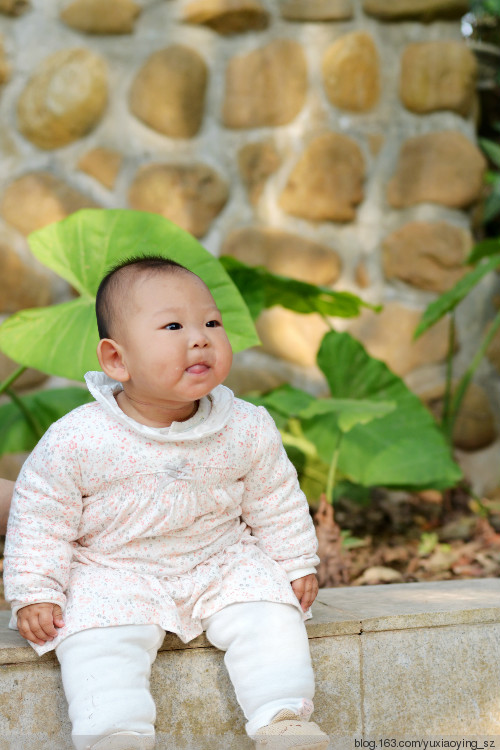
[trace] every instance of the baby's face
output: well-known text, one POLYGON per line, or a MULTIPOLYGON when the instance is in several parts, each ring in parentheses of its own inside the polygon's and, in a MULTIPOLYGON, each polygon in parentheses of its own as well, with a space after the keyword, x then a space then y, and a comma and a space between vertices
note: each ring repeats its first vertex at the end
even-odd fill
POLYGON ((232 363, 232 350, 222 322, 222 317, 209 290, 199 278, 189 273, 181 272, 161 273, 151 276, 139 275, 132 284, 120 316, 120 343, 129 378, 124 387, 132 389, 135 397, 152 403, 180 405, 195 401, 208 393, 227 377, 232 363))

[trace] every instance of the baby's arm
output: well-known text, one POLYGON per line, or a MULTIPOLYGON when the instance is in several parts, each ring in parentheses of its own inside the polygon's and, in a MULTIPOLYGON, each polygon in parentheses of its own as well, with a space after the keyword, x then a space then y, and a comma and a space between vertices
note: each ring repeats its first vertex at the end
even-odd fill
POLYGON ((244 478, 245 488, 242 504, 242 518, 252 530, 252 535, 258 538, 258 545, 271 557, 282 565, 304 610, 308 609, 317 595, 318 587, 314 568, 320 562, 316 552, 318 544, 307 501, 299 486, 296 471, 286 454, 279 432, 267 411, 261 407, 259 411, 259 432, 256 438, 256 449, 251 469, 244 478))
MULTIPOLYGON (((75 443, 60 424, 56 423, 44 436, 25 463, 16 484, 8 524, 4 561, 4 581, 6 598, 11 604, 14 616, 28 605, 58 605, 63 610, 66 600, 65 591, 67 587, 73 550, 72 542, 77 539, 82 507, 79 467, 75 454, 76 448, 75 443)), ((21 615, 21 621, 25 625, 26 615, 21 615)))

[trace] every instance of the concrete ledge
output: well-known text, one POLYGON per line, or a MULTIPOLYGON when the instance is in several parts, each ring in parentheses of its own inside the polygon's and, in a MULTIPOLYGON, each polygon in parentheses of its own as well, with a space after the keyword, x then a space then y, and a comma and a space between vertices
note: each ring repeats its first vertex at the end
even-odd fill
MULTIPOLYGON (((496 747, 500 745, 500 579, 481 579, 468 581, 405 584, 321 590, 313 608, 314 617, 307 626, 317 683, 314 719, 332 736, 331 748, 354 749, 356 740, 404 738, 415 740, 423 739, 496 737, 496 747)), ((152 689, 157 706, 158 750, 252 748, 252 743, 245 737, 244 722, 223 663, 223 654, 210 646, 204 635, 185 645, 174 635, 168 633, 153 668, 152 689)), ((57 661, 52 653, 39 658, 17 632, 7 630, 8 612, 0 612, 0 750, 71 750, 70 729, 57 661)))

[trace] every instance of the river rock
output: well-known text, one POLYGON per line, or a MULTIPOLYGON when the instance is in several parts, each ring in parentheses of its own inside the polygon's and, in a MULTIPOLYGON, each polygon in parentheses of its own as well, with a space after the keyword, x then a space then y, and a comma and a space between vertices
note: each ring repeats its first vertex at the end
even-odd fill
POLYGON ((204 164, 172 165, 154 163, 143 167, 139 170, 130 187, 129 194, 129 202, 131 207, 138 210, 153 212, 164 216, 197 237, 201 237, 206 234, 213 220, 220 212, 226 203, 229 193, 228 186, 212 168, 204 164))
MULTIPOLYGON (((466 392, 456 419, 453 431, 453 444, 458 448, 465 451, 476 451, 491 445, 495 440, 497 436, 494 416, 485 390, 475 383, 471 383, 466 392)), ((425 403, 439 421, 442 415, 445 385, 439 387, 419 395, 425 403)), ((456 389, 456 383, 452 389, 456 389)))
POLYGON ((292 363, 307 367, 315 366, 319 346, 324 335, 330 329, 319 314, 299 314, 279 306, 275 306, 262 312, 256 322, 256 326, 264 351, 272 355, 292 363))
POLYGON ((469 8, 469 4, 468 0, 363 0, 363 9, 365 13, 375 16, 383 20, 394 20, 408 18, 422 18, 426 20, 437 17, 452 17, 456 18, 466 13, 469 8))
POLYGON ((40 67, 29 80, 19 98, 17 109, 19 129, 25 137, 39 147, 48 150, 58 148, 78 139, 92 130, 99 121, 106 107, 108 97, 106 64, 103 59, 88 49, 75 48, 61 50, 51 55, 43 61, 40 67))
POLYGON ((478 64, 471 50, 460 41, 431 41, 408 44, 402 56, 400 86, 400 96, 406 108, 416 113, 423 114, 439 110, 452 110, 466 117, 470 113, 474 100, 478 64))
POLYGON ((223 122, 226 127, 238 129, 285 125, 296 117, 304 105, 308 86, 306 60, 302 46, 298 42, 288 39, 275 39, 265 46, 244 55, 234 57, 229 61, 226 72, 226 85, 223 109, 223 122))
POLYGON ((252 391, 259 391, 265 393, 286 383, 288 379, 286 371, 290 366, 280 361, 274 360, 270 363, 268 357, 257 356, 255 350, 234 353, 231 371, 223 384, 229 387, 237 397, 252 391))
POLYGON ((279 204, 284 211, 290 214, 314 221, 352 221, 355 217, 355 206, 363 200, 364 161, 360 148, 354 140, 342 134, 328 133, 317 137, 309 144, 290 175, 288 182, 280 197, 279 204))
POLYGON ((51 301, 51 285, 48 277, 34 269, 24 260, 8 245, 0 240, 0 266, 2 270, 0 277, 0 314, 9 314, 26 308, 49 305, 51 301))
POLYGON ((30 8, 30 4, 29 0, 0 0, 0 12, 10 16, 19 16, 30 8))
MULTIPOLYGON (((3 480, 7 480, 15 482, 29 453, 25 452, 24 453, 10 454, 5 454, 0 457, 0 478, 3 480)), ((8 514, 8 510, 7 508, 4 523, 7 523, 8 514)), ((0 590, 3 590, 3 584, 0 590)), ((0 519, 2 514, 0 513, 0 519)))
POLYGON ((479 450, 493 443, 497 436, 494 415, 488 398, 484 390, 476 384, 472 382, 466 393, 453 430, 453 443, 462 450, 471 451, 479 450))
POLYGON ((488 358, 500 374, 500 329, 493 337, 489 345, 486 353, 488 358))
POLYGON ((111 190, 114 186, 119 171, 123 160, 123 155, 119 152, 112 149, 101 147, 96 147, 83 155, 78 162, 78 168, 82 171, 98 180, 103 186, 111 190))
POLYGON ((466 136, 456 131, 441 131, 413 137, 404 142, 400 152, 396 172, 388 185, 387 196, 389 204, 394 208, 404 208, 423 202, 433 202, 453 208, 465 208, 478 199, 481 193, 486 165, 486 159, 479 150, 466 136))
POLYGON ((377 104, 380 94, 380 71, 379 56, 372 36, 365 32, 357 31, 343 35, 328 48, 324 56, 322 66, 323 81, 327 97, 333 105, 341 109, 356 112, 366 112, 370 110, 377 104))
POLYGON ((443 222, 430 223, 420 222, 410 222, 387 236, 383 242, 383 266, 385 275, 388 279, 397 278, 419 288, 436 292, 442 292, 448 290, 466 273, 466 269, 462 264, 472 247, 472 237, 468 231, 443 222))
POLYGON ((280 9, 282 17, 294 21, 331 21, 348 20, 353 17, 354 11, 352 0, 283 0, 280 4, 280 9))
POLYGON ((151 55, 135 77, 130 92, 130 108, 134 115, 151 128, 172 138, 190 138, 196 135, 202 124, 207 80, 207 68, 203 59, 194 49, 181 45, 173 45, 151 55))
POLYGON ((4 47, 3 39, 4 38, 0 37, 0 85, 4 84, 9 80, 10 74, 10 67, 7 60, 4 47))
POLYGON ((355 281, 358 286, 363 289, 368 288, 371 284, 371 279, 365 261, 360 261, 357 265, 355 271, 355 281))
POLYGON ((57 221, 82 208, 91 207, 97 207, 96 203, 58 178, 48 173, 41 172, 27 174, 15 180, 8 185, 0 201, 0 214, 7 222, 26 235, 51 223, 57 221))
POLYGON ((448 347, 448 321, 444 318, 415 341, 412 340, 413 334, 421 318, 422 311, 408 308, 396 302, 387 302, 379 315, 365 310, 350 326, 348 331, 363 343, 370 355, 385 362, 392 371, 398 375, 403 376, 415 369, 424 365, 444 361, 448 347))
POLYGON ((91 34, 127 34, 134 31, 134 23, 142 8, 131 0, 92 0, 76 0, 61 11, 60 16, 62 21, 69 26, 81 31, 91 34))
POLYGON ((329 248, 305 238, 275 229, 261 229, 250 227, 234 231, 226 238, 220 254, 232 256, 251 266, 264 266, 272 272, 319 285, 332 285, 340 275, 341 264, 338 255, 329 248))
MULTIPOLYGON (((35 369, 29 368, 14 382, 12 388, 16 391, 36 387, 40 385, 48 379, 47 375, 35 369)), ((18 369, 20 365, 9 358, 0 351, 0 383, 9 377, 18 369)), ((9 478, 4 474, 0 474, 3 478, 9 478)))
POLYGON ((186 6, 182 20, 188 23, 206 25, 221 34, 226 35, 255 30, 261 30, 269 26, 269 14, 265 8, 259 0, 195 0, 186 6))
POLYGON ((254 206, 258 202, 269 176, 279 168, 281 161, 277 150, 272 142, 257 142, 248 144, 241 149, 238 154, 238 164, 242 178, 248 191, 250 201, 254 206))

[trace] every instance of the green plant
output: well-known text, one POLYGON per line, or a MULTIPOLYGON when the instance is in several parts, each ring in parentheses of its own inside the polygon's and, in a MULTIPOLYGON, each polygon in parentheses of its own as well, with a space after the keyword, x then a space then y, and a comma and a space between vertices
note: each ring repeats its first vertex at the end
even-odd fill
POLYGON ((95 352, 98 341, 94 310, 95 294, 100 280, 108 268, 125 258, 143 253, 154 253, 173 258, 198 274, 209 285, 224 316, 225 326, 235 352, 259 343, 247 304, 255 318, 263 307, 278 303, 299 311, 344 316, 358 315, 363 302, 354 295, 336 292, 271 274, 262 269, 252 269, 230 258, 224 260, 233 281, 220 262, 209 253, 189 234, 161 216, 139 211, 86 209, 32 234, 28 238, 33 255, 71 284, 78 294, 75 300, 50 307, 25 310, 11 316, 0 328, 0 349, 21 365, 0 387, 0 392, 9 395, 11 403, 0 406, 0 419, 4 427, 0 441, 0 453, 30 450, 50 424, 71 409, 90 400, 89 393, 76 387, 42 392, 28 396, 19 396, 10 388, 27 366, 33 367, 50 374, 81 381, 85 372, 99 367, 95 352), (238 285, 244 291, 245 301, 238 290, 238 285))
POLYGON ((156 253, 177 260, 200 275, 210 287, 223 314, 226 328, 233 347, 237 351, 259 343, 250 314, 237 289, 219 262, 190 235, 160 216, 136 211, 87 209, 29 235, 29 243, 33 254, 43 263, 69 282, 79 295, 75 300, 50 307, 25 310, 10 316, 0 328, 0 349, 21 365, 0 387, 0 394, 6 393, 12 402, 0 406, 0 419, 3 427, 0 442, 0 453, 30 450, 52 422, 80 404, 92 400, 86 390, 77 387, 44 391, 26 396, 18 396, 11 387, 27 367, 34 367, 46 373, 80 381, 86 371, 98 368, 96 353, 98 338, 94 309, 96 289, 106 269, 125 258, 142 253, 156 253))
MULTIPOLYGON (((332 502, 338 477, 345 480, 341 490, 351 495, 352 485, 360 485, 367 488, 378 485, 416 490, 432 487, 442 489, 453 486, 461 479, 461 471, 452 458, 450 448, 431 415, 400 378, 390 371, 384 363, 369 356, 363 346, 348 334, 333 331, 326 334, 320 346, 317 361, 328 382, 332 398, 318 400, 306 392, 286 385, 263 395, 247 396, 253 403, 262 404, 271 412, 281 432, 284 444, 299 473, 307 495, 318 497, 328 484, 327 500, 332 502)), ((352 496, 359 498, 360 492, 354 492, 352 496)), ((361 500, 366 500, 366 495, 361 492, 361 500)))
POLYGON ((500 0, 471 0, 470 5, 471 11, 478 16, 487 14, 500 19, 500 0))
MULTIPOLYGON (((483 209, 483 221, 486 225, 500 214, 500 171, 489 169, 485 175, 485 181, 489 188, 488 194, 484 200, 483 209)), ((500 145, 491 139, 481 138, 479 142, 483 150, 494 165, 500 169, 500 145)))
POLYGON ((444 293, 427 307, 413 337, 417 338, 446 315, 450 313, 449 334, 449 343, 447 355, 447 369, 445 394, 441 426, 447 441, 451 444, 455 422, 468 387, 493 338, 500 327, 500 310, 496 315, 481 340, 475 354, 466 370, 459 380, 455 389, 453 389, 453 357, 455 346, 455 309, 476 286, 489 274, 500 268, 500 238, 484 240, 475 246, 464 263, 475 267, 461 279, 449 290, 444 293))
POLYGON ((130 256, 145 253, 155 253, 176 260, 197 273, 209 286, 217 303, 224 315, 225 324, 233 349, 237 351, 259 343, 249 312, 237 289, 218 261, 189 234, 161 216, 138 211, 85 209, 30 235, 29 242, 33 254, 45 265, 57 273, 75 289, 79 296, 72 301, 50 307, 25 310, 10 316, 0 328, 0 348, 10 357, 24 366, 34 367, 50 374, 81 380, 86 371, 98 368, 96 353, 98 335, 94 311, 95 295, 99 282, 109 267, 130 256))
MULTIPOLYGON (((469 26, 467 30, 467 36, 474 42, 479 43, 480 47, 487 50, 491 50, 500 45, 500 0, 470 0, 470 13, 467 14, 464 19, 469 26)), ((498 82, 498 75, 496 79, 498 82)))
MULTIPOLYGON (((0 388, 0 393, 7 392, 13 401, 0 407, 0 417, 8 427, 0 451, 29 450, 50 423, 90 397, 82 388, 48 391, 19 398, 10 387, 25 367, 35 367, 47 373, 75 379, 97 366, 95 351, 98 339, 94 313, 94 297, 100 279, 109 266, 129 256, 151 251, 175 259, 200 275, 210 287, 223 314, 229 337, 235 351, 259 343, 251 317, 256 317, 263 308, 278 304, 301 313, 318 313, 327 319, 333 316, 351 317, 359 314, 362 306, 378 310, 354 295, 300 282, 257 268, 250 268, 230 258, 214 259, 193 237, 158 215, 133 211, 86 209, 30 235, 29 242, 35 256, 71 284, 79 295, 75 300, 47 308, 25 310, 10 317, 0 328, 0 349, 22 365, 0 388)), ((462 476, 430 414, 397 376, 382 363, 370 357, 360 343, 347 334, 332 332, 325 335, 317 358, 330 386, 332 398, 317 400, 308 393, 285 386, 257 400, 267 406, 281 428, 285 445, 305 482, 316 482, 322 491, 327 483, 331 501, 338 492, 348 491, 365 502, 368 498, 367 488, 378 485, 418 488, 451 486, 462 476)))
POLYGON ((259 316, 263 309, 278 305, 302 314, 317 313, 324 317, 354 317, 359 315, 363 306, 377 312, 382 308, 366 303, 357 296, 347 292, 338 292, 325 287, 312 284, 269 272, 265 267, 251 267, 229 256, 221 256, 220 261, 240 291, 254 320, 259 316))

